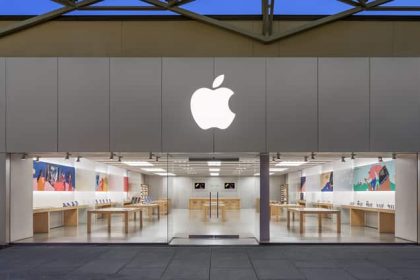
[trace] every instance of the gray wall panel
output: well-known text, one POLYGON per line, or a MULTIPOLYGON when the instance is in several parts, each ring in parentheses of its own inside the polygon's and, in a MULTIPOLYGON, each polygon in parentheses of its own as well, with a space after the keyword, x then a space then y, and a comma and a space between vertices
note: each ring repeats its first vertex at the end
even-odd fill
POLYGON ((420 147, 420 62, 418 58, 371 58, 371 151, 419 151, 420 147))
POLYGON ((6 121, 7 129, 7 148, 9 152, 50 152, 57 151, 57 58, 8 58, 6 61, 6 77, 7 113, 6 121))
POLYGON ((111 58, 110 84, 111 96, 111 151, 152 151, 156 152, 161 151, 161 58, 111 58))
POLYGON ((297 152, 304 151, 318 151, 317 132, 317 58, 267 58, 267 134, 269 151, 297 152))
POLYGON ((5 60, 4 58, 0 58, 0 152, 5 152, 6 150, 6 109, 5 84, 5 60))
MULTIPOLYGON (((230 127, 225 130, 215 129, 215 151, 220 152, 262 152, 266 150, 265 105, 265 58, 215 58, 215 76, 225 74, 225 80, 222 86, 229 88, 235 93, 230 99, 230 107, 236 116, 230 127)), ((212 82, 210 80, 210 87, 212 82)))
POLYGON ((193 92, 202 87, 210 87, 213 81, 213 66, 214 60, 210 58, 163 58, 162 96, 163 124, 163 150, 171 152, 213 152, 213 137, 212 130, 202 130, 195 122, 192 116, 190 106, 190 102, 193 92))
POLYGON ((109 58, 59 58, 59 151, 109 151, 109 58))
POLYGON ((319 95, 319 151, 330 152, 369 151, 369 58, 320 58, 318 67, 319 95))

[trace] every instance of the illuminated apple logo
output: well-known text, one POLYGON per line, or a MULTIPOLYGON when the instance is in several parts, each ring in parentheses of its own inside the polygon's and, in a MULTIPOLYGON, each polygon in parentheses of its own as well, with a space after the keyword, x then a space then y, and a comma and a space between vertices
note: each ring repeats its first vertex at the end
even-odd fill
POLYGON ((211 128, 225 129, 229 127, 235 118, 235 114, 229 109, 229 99, 234 93, 230 88, 220 87, 224 80, 224 75, 219 75, 213 82, 212 89, 206 88, 197 89, 193 94, 191 100, 191 111, 194 119, 200 128, 204 130, 211 128))

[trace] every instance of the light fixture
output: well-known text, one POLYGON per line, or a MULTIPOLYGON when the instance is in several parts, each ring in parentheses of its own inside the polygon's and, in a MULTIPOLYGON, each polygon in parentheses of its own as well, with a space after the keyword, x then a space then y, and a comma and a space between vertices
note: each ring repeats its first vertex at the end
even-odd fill
POLYGON ((65 160, 69 160, 70 157, 70 153, 67 152, 65 156, 65 160))
POLYGON ((315 160, 315 154, 313 151, 311 154, 311 159, 314 160, 315 160))
POLYGON ((162 168, 142 168, 143 171, 150 172, 166 172, 166 170, 162 168))
POLYGON ((153 159, 153 153, 151 151, 149 154, 149 160, 153 159))
POLYGON ((356 155, 355 153, 351 153, 351 159, 354 160, 356 155))
POLYGON ((156 162, 160 162, 159 161, 160 156, 156 156, 156 162))
POLYGON ((114 159, 114 153, 112 152, 111 151, 109 159, 112 160, 114 159))
POLYGON ((274 155, 272 158, 273 163, 274 162, 276 161, 276 157, 274 155))
POLYGON ((346 161, 344 156, 341 157, 341 162, 345 162, 346 161))
POLYGON ((207 162, 208 166, 221 166, 221 161, 209 161, 207 162))
POLYGON ((81 156, 77 156, 76 162, 80 162, 81 156))
POLYGON ((219 176, 219 173, 210 173, 210 176, 219 176))
POLYGON ((143 161, 123 161, 123 163, 130 166, 139 167, 146 167, 153 166, 153 164, 149 162, 143 161))
POLYGON ((394 161, 397 157, 397 154, 395 153, 392 154, 392 158, 394 161))
POLYGON ((25 153, 23 153, 21 157, 21 160, 26 160, 27 158, 27 154, 25 153))
POLYGON ((118 156, 118 162, 121 162, 123 157, 124 156, 118 156))
MULTIPOLYGON (((255 173, 254 176, 260 176, 260 173, 255 173)), ((272 172, 269 173, 270 176, 275 174, 272 172)))
POLYGON ((308 156, 304 156, 304 161, 307 162, 308 160, 308 156))
POLYGON ((378 159, 379 162, 383 162, 383 160, 382 156, 379 156, 378 159))
POLYGON ((280 160, 281 158, 281 156, 279 152, 277 152, 276 157, 277 155, 277 160, 280 160))
POLYGON ((40 158, 39 156, 36 156, 35 159, 36 162, 39 162, 40 158))
POLYGON ((220 168, 209 168, 209 172, 220 172, 220 168))
POLYGON ((281 172, 286 170, 289 168, 270 168, 270 170, 269 168, 270 172, 281 172))
POLYGON ((303 161, 282 161, 278 163, 277 162, 276 166, 293 167, 299 166, 305 164, 305 162, 303 161))
POLYGON ((159 172, 157 173, 153 173, 160 176, 176 176, 176 174, 172 173, 163 172, 159 172))

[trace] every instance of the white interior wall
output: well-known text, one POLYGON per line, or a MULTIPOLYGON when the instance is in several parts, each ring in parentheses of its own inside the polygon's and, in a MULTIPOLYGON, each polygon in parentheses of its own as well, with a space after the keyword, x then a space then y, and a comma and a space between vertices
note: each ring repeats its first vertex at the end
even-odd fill
MULTIPOLYGON (((169 188, 170 199, 173 207, 178 209, 188 209, 189 197, 208 197, 211 191, 215 197, 217 191, 219 193, 219 197, 238 197, 241 201, 241 208, 254 208, 256 200, 259 196, 259 177, 171 177, 149 176, 145 175, 145 182, 150 186, 150 193, 153 199, 166 198, 167 196, 167 189, 169 188), (195 190, 193 184, 196 182, 204 182, 206 185, 206 189, 202 190, 195 190), (224 182, 234 182, 236 188, 233 190, 224 190, 224 182)), ((279 199, 280 195, 280 185, 285 183, 285 176, 272 176, 270 179, 270 195, 272 195, 273 199, 279 199)))
POLYGON ((19 155, 11 155, 11 173, 10 182, 11 186, 10 203, 10 238, 11 242, 22 239, 31 237, 33 234, 33 213, 32 176, 33 168, 32 159, 22 160, 19 155))
POLYGON ((412 241, 417 242, 417 175, 417 155, 405 155, 400 157, 396 161, 396 179, 396 184, 397 188, 395 200, 396 209, 395 224, 395 236, 412 241))

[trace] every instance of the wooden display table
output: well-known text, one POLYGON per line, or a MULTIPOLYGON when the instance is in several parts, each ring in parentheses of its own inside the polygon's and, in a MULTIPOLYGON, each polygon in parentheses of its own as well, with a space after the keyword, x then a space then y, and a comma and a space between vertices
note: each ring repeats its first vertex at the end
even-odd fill
POLYGON ((87 208, 87 206, 75 206, 73 207, 57 207, 41 208, 37 208, 33 209, 33 233, 49 233, 51 228, 50 217, 51 212, 62 212, 64 219, 64 226, 78 226, 78 208, 87 208))
MULTIPOLYGON (((228 210, 239 210, 240 208, 240 200, 239 198, 227 197, 219 197, 219 204, 222 203, 225 205, 225 209, 228 210)), ((196 197, 194 198, 190 198, 189 201, 189 209, 192 210, 202 210, 203 208, 203 204, 208 203, 209 203, 209 197, 203 198, 205 197, 196 197)), ((211 202, 216 204, 217 200, 214 196, 213 196, 211 202)))
MULTIPOLYGON (((117 214, 124 215, 124 225, 125 233, 128 233, 128 223, 129 219, 128 217, 129 213, 134 213, 139 212, 140 222, 140 228, 142 228, 143 224, 142 210, 138 208, 104 208, 102 209, 98 209, 88 210, 87 215, 87 233, 89 234, 91 233, 92 221, 92 215, 95 214, 100 214, 106 216, 108 221, 108 233, 111 233, 111 224, 112 216, 113 214, 117 214)), ((134 219, 136 222, 136 216, 135 214, 134 219)))
POLYGON ((152 218, 156 208, 157 212, 157 216, 158 220, 160 219, 160 209, 159 204, 155 203, 145 204, 138 203, 140 204, 132 204, 124 206, 127 208, 144 209, 148 210, 147 211, 149 219, 150 218, 152 218))
POLYGON ((270 203, 270 218, 274 216, 275 216, 277 221, 280 221, 282 214, 284 208, 295 208, 300 206, 296 204, 284 204, 274 203, 270 203))
POLYGON ((350 210, 350 226, 366 226, 366 222, 365 213, 376 213, 378 221, 378 229, 379 233, 395 233, 395 210, 393 209, 378 208, 368 207, 349 205, 342 205, 341 208, 350 210))
POLYGON ((314 207, 318 208, 333 209, 334 206, 333 203, 327 202, 316 202, 312 204, 315 206, 314 207))
POLYGON ((341 212, 340 210, 336 210, 320 208, 288 208, 287 211, 287 228, 290 229, 290 214, 294 215, 292 216, 294 222, 295 217, 295 213, 299 214, 300 231, 300 235, 304 233, 304 231, 305 215, 310 214, 314 214, 318 215, 318 230, 320 234, 322 231, 322 217, 326 214, 335 214, 337 217, 336 224, 337 222, 337 233, 341 233, 341 212))
POLYGON ((159 206, 159 210, 161 215, 166 215, 168 214, 168 210, 170 206, 169 204, 169 200, 167 199, 162 199, 154 201, 151 203, 158 204, 159 206))
POLYGON ((217 207, 220 214, 221 212, 222 221, 225 221, 226 219, 225 211, 226 209, 224 203, 220 203, 212 202, 210 208, 210 203, 204 203, 202 206, 204 217, 204 221, 207 221, 209 217, 209 212, 212 211, 216 211, 217 207))

